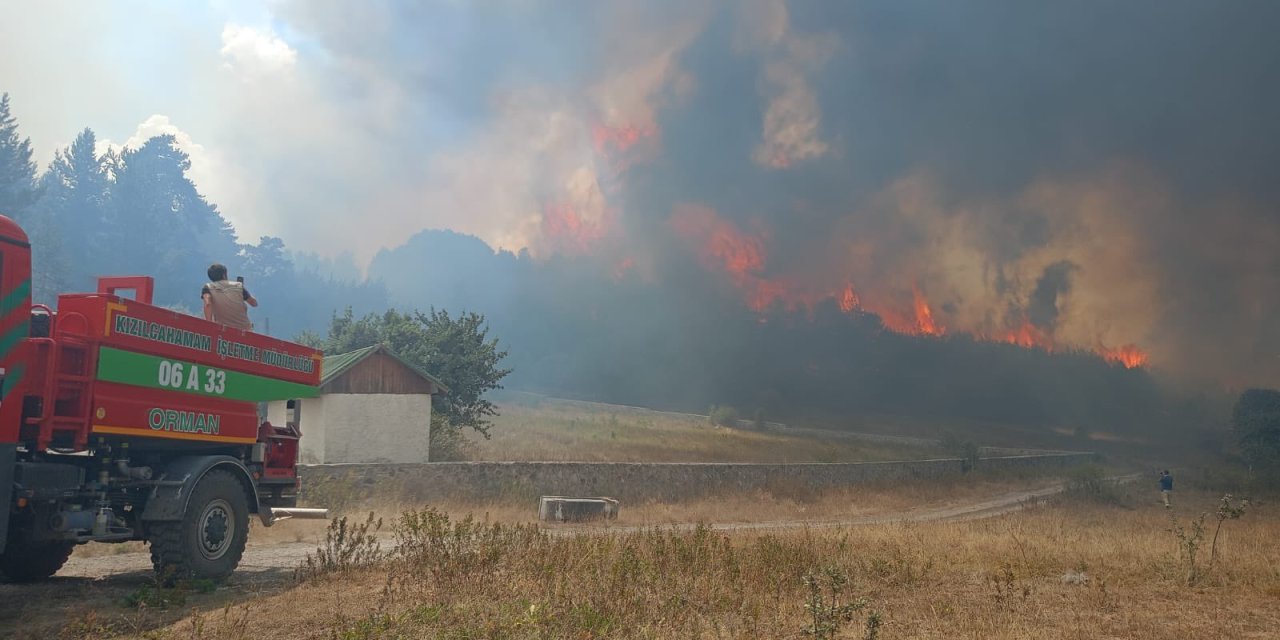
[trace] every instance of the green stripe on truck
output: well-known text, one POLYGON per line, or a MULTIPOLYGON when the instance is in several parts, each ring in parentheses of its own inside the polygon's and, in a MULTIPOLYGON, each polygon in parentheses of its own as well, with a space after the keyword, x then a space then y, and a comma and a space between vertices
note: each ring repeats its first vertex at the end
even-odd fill
POLYGON ((259 402, 319 396, 319 388, 182 360, 132 352, 104 346, 100 348, 97 377, 101 381, 202 395, 240 401, 259 402))

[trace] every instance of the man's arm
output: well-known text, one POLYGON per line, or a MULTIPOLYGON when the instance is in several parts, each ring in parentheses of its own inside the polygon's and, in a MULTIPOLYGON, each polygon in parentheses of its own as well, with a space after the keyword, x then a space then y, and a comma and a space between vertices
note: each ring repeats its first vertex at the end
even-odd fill
POLYGON ((255 297, 250 294, 246 288, 243 293, 245 302, 250 306, 255 308, 258 306, 258 302, 255 297))
POLYGON ((211 295, 207 290, 202 293, 203 309, 204 318, 209 321, 213 321, 213 310, 211 298, 213 297, 211 295))

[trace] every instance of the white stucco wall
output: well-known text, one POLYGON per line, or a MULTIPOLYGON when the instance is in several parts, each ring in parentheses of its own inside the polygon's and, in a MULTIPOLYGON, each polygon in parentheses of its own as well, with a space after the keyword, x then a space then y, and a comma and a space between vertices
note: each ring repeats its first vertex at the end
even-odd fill
POLYGON ((324 462, 389 462, 396 463, 428 461, 431 400, 430 395, 400 394, 327 394, 319 398, 323 401, 324 439, 324 462))
MULTIPOLYGON (((302 401, 302 436, 300 444, 300 462, 309 464, 365 462, 416 463, 428 461, 431 400, 430 395, 396 394, 327 394, 302 401)), ((271 403, 267 418, 273 423, 284 423, 284 403, 271 403)))

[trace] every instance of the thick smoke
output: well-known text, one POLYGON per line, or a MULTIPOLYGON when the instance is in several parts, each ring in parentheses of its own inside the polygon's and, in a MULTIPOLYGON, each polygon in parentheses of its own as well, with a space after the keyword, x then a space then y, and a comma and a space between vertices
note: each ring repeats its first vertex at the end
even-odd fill
POLYGON ((1037 327, 1050 330, 1055 329, 1059 315, 1058 298, 1070 291, 1070 275, 1077 267, 1069 261, 1060 261, 1045 268, 1032 293, 1027 312, 1029 321, 1037 327))
POLYGON ((340 105, 391 92, 392 120, 364 123, 382 139, 398 176, 390 193, 362 205, 397 222, 377 240, 393 247, 418 229, 448 226, 541 260, 594 255, 601 272, 643 278, 659 288, 734 291, 746 315, 774 306, 808 309, 828 300, 875 313, 903 332, 965 335, 1055 350, 1112 350, 1135 344, 1157 369, 1238 385, 1280 383, 1280 130, 1280 69, 1271 26, 1280 22, 1280 5, 1139 1, 1119 3, 729 1, 592 3, 482 2, 399 3, 386 0, 364 4, 287 2, 279 15, 344 72, 330 87, 340 105))

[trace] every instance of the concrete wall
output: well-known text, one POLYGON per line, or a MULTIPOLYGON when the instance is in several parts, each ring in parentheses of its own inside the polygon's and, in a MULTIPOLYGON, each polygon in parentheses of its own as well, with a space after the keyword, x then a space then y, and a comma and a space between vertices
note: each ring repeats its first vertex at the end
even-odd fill
MULTIPOLYGON (((300 443, 300 462, 307 464, 348 463, 423 463, 429 459, 429 428, 431 412, 431 397, 427 395, 403 394, 326 394, 302 400, 302 437, 300 443)), ((268 421, 284 423, 284 403, 272 403, 268 408, 268 421)))
MULTIPOLYGON (((625 501, 690 499, 713 494, 759 490, 784 493, 896 480, 940 478, 963 471, 960 458, 894 462, 784 464, 712 463, 588 463, 566 462, 490 462, 406 464, 343 464, 303 465, 300 470, 303 499, 313 505, 328 498, 345 502, 362 500, 371 496, 415 501, 516 499, 530 501, 541 495, 586 496, 607 496, 625 501)), ((1059 453, 985 458, 979 462, 979 469, 994 470, 1036 468, 1051 471, 1091 461, 1096 457, 1089 453, 1059 453)))

